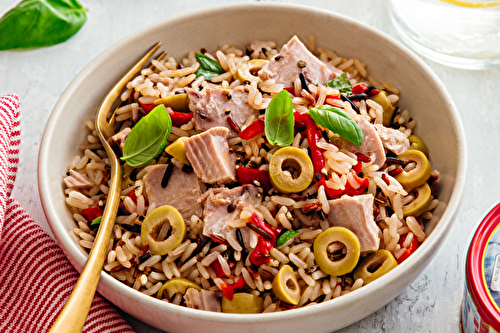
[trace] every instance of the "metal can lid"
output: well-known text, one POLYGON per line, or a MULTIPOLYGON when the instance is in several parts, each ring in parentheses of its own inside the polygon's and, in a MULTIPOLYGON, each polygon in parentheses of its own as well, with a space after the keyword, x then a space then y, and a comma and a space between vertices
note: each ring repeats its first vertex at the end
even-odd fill
POLYGON ((467 283, 471 297, 477 308, 479 314, 485 322, 497 331, 500 331, 500 227, 500 203, 497 203, 483 218, 477 227, 469 245, 465 266, 467 283))

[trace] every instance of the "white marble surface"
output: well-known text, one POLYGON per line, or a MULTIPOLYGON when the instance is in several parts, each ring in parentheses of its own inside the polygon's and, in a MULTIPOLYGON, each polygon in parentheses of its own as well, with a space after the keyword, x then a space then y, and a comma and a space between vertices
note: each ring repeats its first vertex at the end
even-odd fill
MULTIPOLYGON (((500 70, 470 71, 449 68, 426 61, 444 83, 456 104, 464 124, 469 155, 468 176, 464 200, 455 223, 446 241, 435 258, 423 273, 393 301, 365 319, 346 328, 341 332, 459 332, 459 310, 463 293, 462 255, 470 233, 481 216, 500 196, 500 173, 495 172, 500 164, 498 149, 500 142, 500 119, 496 116, 500 93, 500 70)), ((17 93, 21 96, 22 138, 19 169, 13 194, 39 224, 50 233, 41 206, 37 188, 37 156, 41 137, 48 117, 59 96, 78 72, 96 56, 120 38, 152 22, 180 13, 199 8, 242 1, 221 0, 213 1, 187 0, 179 1, 151 0, 144 2, 129 0, 86 0, 85 4, 89 9, 87 22, 78 34, 63 44, 35 50, 0 52, 0 93, 17 93)), ((280 1, 281 2, 303 4, 342 14, 354 18, 397 38, 388 16, 387 7, 385 0, 362 1, 358 0, 280 1)), ((127 318, 139 332, 159 332, 154 329, 132 318, 127 318)), ((0 14, 14 4, 16 0, 1 0, 0 14)))

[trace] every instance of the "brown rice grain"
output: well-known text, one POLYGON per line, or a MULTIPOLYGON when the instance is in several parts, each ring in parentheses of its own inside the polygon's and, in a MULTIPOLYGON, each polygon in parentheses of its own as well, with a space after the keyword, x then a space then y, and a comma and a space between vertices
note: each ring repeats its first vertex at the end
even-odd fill
POLYGON ((208 266, 215 261, 220 253, 219 251, 214 251, 202 259, 201 264, 204 266, 208 266))
POLYGON ((255 289, 256 287, 255 283, 253 279, 248 271, 245 267, 243 267, 241 272, 244 279, 247 284, 251 289, 255 289))
POLYGON ((306 267, 307 269, 307 264, 303 261, 296 255, 293 253, 289 253, 288 258, 289 256, 290 261, 296 265, 297 267, 305 269, 306 267))
POLYGON ((289 261, 288 257, 279 250, 273 247, 270 251, 271 256, 278 260, 280 262, 284 265, 288 263, 289 261))
POLYGON ((190 268, 197 263, 197 258, 195 257, 193 257, 183 265, 181 267, 179 270, 180 273, 182 273, 186 271, 190 268))

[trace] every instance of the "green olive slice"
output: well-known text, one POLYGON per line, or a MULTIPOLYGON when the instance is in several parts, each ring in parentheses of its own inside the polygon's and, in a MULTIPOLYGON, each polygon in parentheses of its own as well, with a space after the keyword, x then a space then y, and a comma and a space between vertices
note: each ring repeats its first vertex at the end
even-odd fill
POLYGON ((340 276, 351 272, 355 267, 358 262, 360 255, 360 244, 356 235, 348 229, 343 227, 331 227, 319 234, 314 241, 313 248, 315 260, 318 265, 323 272, 333 276, 340 276))
POLYGON ((294 271, 289 265, 284 265, 278 272, 274 277, 272 285, 272 289, 276 297, 281 300, 291 304, 296 305, 300 302, 301 289, 294 271))
POLYGON ((222 312, 229 313, 261 313, 263 310, 263 298, 252 294, 244 293, 235 293, 233 296, 232 302, 225 297, 223 297, 221 302, 222 312))
POLYGON ((419 137, 415 135, 410 135, 408 138, 408 139, 410 143, 410 149, 417 150, 418 150, 424 153, 426 156, 427 157, 429 156, 429 152, 427 147, 423 140, 419 137))
POLYGON ((185 110, 189 110, 189 99, 186 93, 182 94, 177 94, 155 100, 154 103, 156 105, 163 104, 167 107, 169 107, 176 111, 185 110))
POLYGON ((157 293, 157 298, 163 299, 164 291, 167 291, 168 297, 171 298, 177 293, 182 293, 183 295, 188 288, 194 288, 198 290, 202 290, 200 286, 193 282, 184 278, 178 278, 176 277, 164 283, 157 293))
POLYGON ((242 82, 247 81, 259 83, 262 81, 257 74, 260 69, 269 62, 268 60, 258 59, 253 59, 249 61, 241 64, 238 68, 236 74, 237 78, 242 82))
POLYGON ((364 258, 363 258, 353 274, 354 279, 356 280, 360 278, 363 279, 364 284, 370 283, 382 276, 397 266, 397 262, 392 253, 386 250, 378 250, 375 252, 370 254, 364 258))
POLYGON ((149 244, 149 251, 153 254, 164 255, 181 244, 186 232, 186 225, 180 213, 173 206, 165 205, 166 206, 161 206, 153 210, 144 220, 141 227, 141 240, 144 245, 149 244), (161 241, 157 241, 155 238, 164 223, 169 223, 169 227, 171 228, 170 236, 161 241))
POLYGON ((312 163, 307 153, 296 147, 286 147, 278 150, 272 156, 269 165, 269 172, 272 185, 279 191, 283 193, 296 193, 305 190, 310 184, 312 180, 314 172, 312 163), (284 170, 288 168, 292 168, 292 172, 284 170))
POLYGON ((428 184, 424 182, 424 184, 414 189, 416 196, 414 200, 407 204, 403 206, 403 216, 418 216, 426 212, 430 204, 431 200, 431 190, 428 184))
POLYGON ((370 99, 382 106, 383 110, 383 125, 388 126, 392 123, 391 122, 395 109, 395 105, 394 107, 390 102, 387 97, 387 93, 384 91, 380 91, 379 93, 370 97, 370 99))
POLYGON ((432 171, 431 166, 426 156, 421 151, 417 150, 409 150, 397 156, 398 158, 407 162, 414 162, 417 166, 408 172, 404 171, 394 177, 400 183, 408 190, 410 190, 423 184, 428 180, 432 171))

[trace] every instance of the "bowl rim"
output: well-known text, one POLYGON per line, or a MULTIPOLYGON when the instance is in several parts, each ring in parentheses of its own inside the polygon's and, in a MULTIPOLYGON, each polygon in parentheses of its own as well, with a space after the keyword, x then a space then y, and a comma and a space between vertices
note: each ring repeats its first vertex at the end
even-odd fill
POLYGON ((79 272, 87 258, 78 249, 79 245, 71 239, 67 233, 63 232, 57 213, 52 208, 52 201, 46 175, 50 173, 49 145, 56 135, 54 130, 64 110, 64 106, 81 83, 91 75, 98 65, 120 49, 152 28, 181 21, 202 15, 207 15, 224 10, 261 7, 276 9, 288 8, 307 11, 314 15, 327 15, 348 24, 355 25, 367 30, 390 43, 419 66, 440 90, 447 102, 457 138, 458 154, 457 159, 459 163, 453 190, 439 222, 423 244, 412 257, 413 260, 404 262, 397 267, 395 271, 373 282, 369 285, 329 302, 317 304, 313 307, 304 307, 281 312, 257 314, 233 314, 198 311, 185 307, 173 305, 143 294, 102 272, 99 284, 104 284, 128 298, 132 298, 143 304, 147 303, 173 314, 211 321, 221 321, 237 323, 261 321, 266 322, 289 316, 308 316, 319 311, 327 311, 356 302, 386 285, 395 282, 400 275, 409 274, 412 266, 426 266, 429 262, 428 257, 434 256, 449 231, 458 211, 464 194, 467 171, 467 150, 463 125, 455 104, 444 85, 427 64, 396 39, 366 24, 346 16, 329 11, 302 5, 274 3, 238 3, 240 4, 220 5, 194 10, 171 16, 147 25, 123 37, 108 47, 86 65, 73 79, 61 95, 50 115, 44 130, 39 150, 37 171, 38 189, 44 213, 54 236, 66 255, 79 272))

